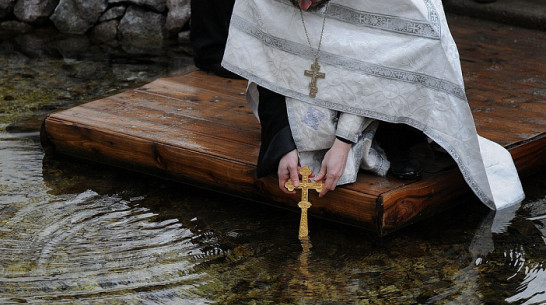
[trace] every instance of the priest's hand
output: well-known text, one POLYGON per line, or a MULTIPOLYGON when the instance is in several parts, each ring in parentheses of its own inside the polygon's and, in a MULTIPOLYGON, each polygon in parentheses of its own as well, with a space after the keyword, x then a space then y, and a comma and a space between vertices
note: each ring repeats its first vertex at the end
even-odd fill
POLYGON ((323 197, 329 190, 334 190, 340 177, 341 177, 344 171, 348 156, 350 150, 352 145, 351 143, 346 143, 338 139, 336 139, 333 145, 330 149, 326 154, 322 162, 321 168, 319 173, 315 176, 315 181, 323 181, 324 185, 321 192, 320 191, 319 197, 323 197))
POLYGON ((279 183, 279 187, 283 192, 289 194, 293 194, 297 191, 290 191, 285 187, 285 183, 289 180, 292 180, 292 182, 295 187, 299 186, 299 173, 300 167, 298 166, 299 160, 298 153, 296 149, 294 149, 286 154, 282 157, 279 163, 278 170, 279 183))

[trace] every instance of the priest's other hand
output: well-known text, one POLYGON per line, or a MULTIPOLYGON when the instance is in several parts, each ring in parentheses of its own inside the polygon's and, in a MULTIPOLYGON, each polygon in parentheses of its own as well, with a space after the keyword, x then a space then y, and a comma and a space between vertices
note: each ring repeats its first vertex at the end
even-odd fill
POLYGON ((329 190, 334 190, 340 177, 341 177, 344 171, 348 156, 350 150, 352 145, 351 143, 346 143, 337 139, 336 139, 333 145, 330 149, 326 154, 323 159, 320 171, 315 177, 315 181, 323 181, 324 185, 321 192, 320 191, 319 197, 323 197, 329 190))
POLYGON ((295 187, 299 186, 299 173, 300 167, 298 166, 299 160, 298 153, 296 149, 294 149, 286 154, 282 157, 279 163, 278 170, 279 183, 279 187, 283 192, 289 194, 293 194, 297 191, 290 191, 285 187, 285 183, 289 180, 292 180, 292 182, 295 187))

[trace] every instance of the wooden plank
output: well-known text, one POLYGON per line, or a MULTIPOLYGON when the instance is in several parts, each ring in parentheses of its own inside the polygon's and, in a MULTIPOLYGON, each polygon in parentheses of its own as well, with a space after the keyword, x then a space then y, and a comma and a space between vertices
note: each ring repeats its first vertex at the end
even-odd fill
MULTIPOLYGON (((49 116, 48 121, 55 120, 59 122, 64 122, 68 125, 79 125, 114 134, 121 138, 129 137, 138 138, 157 143, 167 143, 173 146, 190 149, 242 163, 255 164, 259 147, 259 138, 244 146, 239 143, 232 143, 225 138, 192 132, 191 127, 183 126, 167 126, 156 125, 144 120, 133 120, 123 112, 108 112, 100 112, 88 107, 91 103, 49 116), (193 145, 196 141, 200 145, 193 145)), ((389 180, 384 177, 360 173, 361 179, 348 187, 353 190, 365 190, 372 194, 380 194, 394 187, 400 186, 403 182, 389 180)), ((48 127, 48 130, 56 136, 65 136, 60 132, 48 127)), ((52 137, 54 143, 72 140, 52 137)), ((82 144, 73 143, 81 147, 82 144)), ((132 155, 127 158, 133 159, 132 155)))
POLYGON ((522 177, 531 175, 538 172, 546 167, 546 132, 543 133, 533 138, 530 138, 524 141, 510 145, 509 150, 514 160, 514 163, 518 171, 522 177))
MULTIPOLYGON (((166 78, 161 78, 134 90, 142 93, 161 96, 176 100, 185 100, 190 101, 197 105, 201 103, 211 101, 217 98, 222 99, 235 99, 243 101, 238 95, 226 92, 204 89, 187 82, 181 83, 177 83, 174 79, 166 78)), ((183 82, 185 78, 177 77, 183 82)), ((198 71, 197 71, 191 73, 203 73, 198 71)))
POLYGON ((450 15, 449 19, 453 36, 458 46, 459 50, 468 99, 473 112, 478 133, 500 144, 505 146, 537 136, 546 131, 546 77, 546 51, 546 33, 499 24, 455 15, 450 15))
MULTIPOLYGON (((453 204, 455 200, 471 192, 458 169, 454 168, 447 171, 397 189, 391 190, 381 195, 379 199, 381 205, 380 212, 380 234, 384 235, 439 212, 448 208, 453 204)), ((532 139, 515 144, 509 149, 517 169, 522 177, 530 175, 545 167, 546 167, 546 132, 532 139)))
POLYGON ((148 104, 150 108, 158 109, 159 106, 166 106, 171 112, 204 120, 208 120, 217 122, 228 121, 230 125, 236 128, 241 128, 245 127, 254 131, 259 124, 249 108, 244 98, 238 95, 233 96, 227 95, 218 96, 218 92, 203 91, 201 95, 190 101, 176 98, 172 96, 178 96, 175 92, 171 97, 164 94, 158 94, 158 96, 151 97, 147 94, 155 94, 151 89, 146 91, 138 90, 129 95, 118 95, 118 99, 124 99, 131 102, 132 104, 137 103, 143 106, 148 104), (232 124, 235 120, 238 124, 232 124), (156 100, 159 104, 155 105, 156 100), (176 101, 175 103, 171 99, 176 101))
MULTIPOLYGON (((45 123, 49 138, 59 153, 101 162, 167 178, 197 186, 228 193, 257 201, 268 202, 272 199, 290 209, 296 209, 299 195, 286 195, 278 189, 276 178, 272 176, 261 179, 256 178, 254 164, 236 162, 232 159, 228 160, 191 149, 177 147, 167 144, 136 137, 121 137, 118 133, 98 130, 94 127, 90 127, 86 125, 70 124, 63 120, 59 120, 49 117, 45 123)), ((377 231, 375 206, 377 197, 349 189, 341 189, 337 192, 328 194, 328 200, 319 200, 316 194, 311 194, 310 198, 313 202, 312 213, 318 216, 363 227, 367 229, 377 231)))
POLYGON ((123 114, 124 119, 145 122, 159 126, 163 128, 177 129, 182 128, 186 131, 192 131, 212 137, 219 137, 223 139, 249 144, 255 144, 260 139, 259 124, 255 121, 238 124, 232 124, 241 115, 230 116, 226 118, 216 115, 207 116, 207 114, 200 111, 201 107, 196 107, 192 109, 188 111, 181 111, 166 109, 157 98, 152 101, 147 101, 145 96, 133 96, 123 99, 119 96, 114 96, 106 103, 89 103, 82 105, 83 109, 100 113, 110 113, 115 115, 119 115, 123 114), (188 114, 189 111, 193 113, 188 114))
POLYGON ((64 121, 70 124, 76 124, 98 130, 111 132, 121 138, 141 138, 148 141, 159 143, 168 143, 173 146, 195 150, 201 153, 207 154, 250 164, 254 164, 258 153, 256 145, 246 144, 241 142, 231 141, 226 138, 214 138, 198 133, 192 132, 175 127, 155 124, 141 120, 134 120, 126 116, 120 116, 115 113, 108 113, 96 111, 85 107, 80 107, 73 111, 60 114, 50 117, 59 121, 64 121))
MULTIPOLYGON (((324 198, 318 198, 317 192, 309 191, 309 199, 313 206, 308 210, 312 215, 326 219, 356 226, 376 232, 379 231, 376 206, 377 196, 369 193, 369 190, 363 189, 355 190, 354 188, 340 187, 333 192, 329 192, 324 198)), ((297 204, 301 199, 301 194, 287 195, 281 192, 278 187, 278 182, 275 176, 271 175, 258 180, 258 190, 269 202, 273 201, 280 202, 294 210, 299 210, 297 204)))
MULTIPOLYGON (((207 73, 200 72, 198 73, 192 73, 188 74, 184 77, 184 81, 191 85, 201 89, 209 90, 224 94, 235 96, 240 96, 244 98, 247 84, 247 80, 235 80, 227 78, 218 77, 214 75, 207 73)), ((179 80, 173 77, 173 81, 177 81, 179 80)))
POLYGON ((189 181, 204 182, 213 185, 220 189, 237 190, 243 192, 248 192, 248 186, 254 184, 254 165, 246 162, 238 162, 232 158, 228 160, 224 158, 195 150, 190 147, 179 147, 139 137, 125 137, 116 132, 100 130, 93 126, 78 124, 70 124, 65 121, 49 118, 45 123, 45 127, 48 132, 49 140, 55 146, 55 150, 68 155, 83 157, 92 160, 108 160, 109 164, 132 168, 141 168, 151 172, 156 172, 189 181))
MULTIPOLYGON (((84 125, 103 130, 118 133, 127 136, 142 137, 150 141, 163 142, 182 147, 191 147, 190 143, 199 141, 199 146, 191 148, 204 153, 208 153, 228 159, 233 158, 240 162, 256 163, 259 146, 259 125, 251 112, 247 110, 239 112, 233 117, 227 119, 215 120, 213 115, 208 112, 216 112, 214 107, 206 107, 199 103, 187 102, 193 109, 177 111, 173 106, 178 106, 180 101, 176 97, 174 102, 163 95, 150 97, 146 96, 146 92, 126 92, 51 115, 51 118, 84 125), (239 130, 242 121, 241 117, 250 117, 252 121, 247 128, 253 131, 246 133, 239 130), (242 147, 243 152, 225 144, 225 140, 248 144, 248 147, 242 147), (226 123, 222 126, 214 126, 207 120, 219 125, 226 123), (237 159, 232 156, 244 156, 244 159, 237 159), (176 116, 171 118, 169 114, 174 112, 176 116), (223 129, 219 136, 218 127, 223 129)), ((365 189, 368 194, 376 196, 394 187, 400 186, 402 182, 390 181, 385 178, 372 175, 360 174, 363 178, 357 183, 348 188, 354 191, 365 189)), ((238 103, 237 99, 244 100, 241 95, 224 104, 229 106, 238 103)), ((203 75, 202 71, 186 75, 189 76, 196 74, 203 75)), ((164 81, 154 81, 155 85, 165 83, 164 81)), ((178 81, 184 81, 185 77, 178 77, 178 81)))
POLYGON ((470 192, 470 188, 465 183, 462 175, 459 170, 454 168, 450 170, 416 182, 407 185, 401 188, 387 192, 381 195, 379 202, 381 206, 380 215, 381 219, 380 228, 380 234, 384 235, 399 229, 417 221, 449 208, 453 205, 454 200, 470 192))
POLYGON ((185 90, 179 90, 187 86, 189 91, 193 88, 194 92, 202 92, 207 91, 216 93, 219 96, 239 96, 244 97, 247 81, 245 80, 237 80, 219 77, 212 74, 200 71, 196 71, 184 75, 173 77, 159 79, 141 87, 139 90, 145 90, 164 94, 170 97, 178 91, 185 92, 185 90), (172 90, 164 90, 169 88, 172 90), (184 85, 180 87, 181 83, 184 85))

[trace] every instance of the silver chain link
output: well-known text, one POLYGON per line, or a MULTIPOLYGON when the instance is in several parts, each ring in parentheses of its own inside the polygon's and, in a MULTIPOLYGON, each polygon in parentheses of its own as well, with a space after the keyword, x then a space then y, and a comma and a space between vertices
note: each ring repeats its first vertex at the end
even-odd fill
MULTIPOLYGON (((315 55, 315 60, 318 60, 320 53, 323 37, 325 25, 326 17, 327 17, 328 9, 330 2, 328 1, 326 5, 321 31, 319 42, 316 54, 315 55)), ((303 14, 303 9, 299 8, 300 12, 300 15, 308 43, 311 49, 313 49, 306 26, 303 14)))

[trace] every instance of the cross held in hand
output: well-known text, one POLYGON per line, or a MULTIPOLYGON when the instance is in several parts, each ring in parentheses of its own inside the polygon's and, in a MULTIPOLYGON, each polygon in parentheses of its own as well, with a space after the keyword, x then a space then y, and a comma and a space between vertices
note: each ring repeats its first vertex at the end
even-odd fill
POLYGON ((294 186, 291 180, 289 180, 285 183, 285 187, 290 191, 292 191, 295 189, 302 189, 302 195, 301 200, 298 204, 302 212, 300 220, 299 238, 303 238, 309 235, 308 234, 307 209, 311 207, 311 204, 308 200, 308 189, 314 189, 319 193, 322 191, 323 183, 322 181, 318 182, 311 182, 308 177, 313 173, 306 164, 305 166, 300 169, 300 174, 302 175, 302 179, 299 183, 298 187, 294 186))

